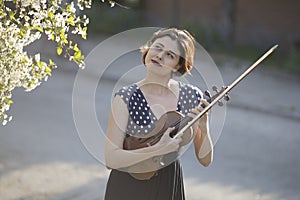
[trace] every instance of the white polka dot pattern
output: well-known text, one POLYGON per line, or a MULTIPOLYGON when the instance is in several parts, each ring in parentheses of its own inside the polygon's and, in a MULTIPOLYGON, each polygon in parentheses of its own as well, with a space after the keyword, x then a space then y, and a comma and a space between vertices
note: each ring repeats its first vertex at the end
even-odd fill
MULTIPOLYGON (((115 94, 120 96, 126 104, 129 112, 129 117, 127 127, 127 135, 131 135, 140 134, 145 135, 149 133, 154 128, 154 124, 157 120, 150 108, 142 92, 135 83, 132 86, 124 87, 115 94)), ((180 87, 179 96, 177 107, 177 111, 185 115, 193 108, 199 104, 200 100, 203 96, 201 90, 194 86, 187 84, 180 83, 180 87)))

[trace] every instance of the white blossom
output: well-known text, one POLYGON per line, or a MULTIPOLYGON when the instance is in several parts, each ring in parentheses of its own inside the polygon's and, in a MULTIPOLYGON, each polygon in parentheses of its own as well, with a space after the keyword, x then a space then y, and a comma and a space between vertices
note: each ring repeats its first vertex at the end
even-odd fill
POLYGON ((39 39, 43 33, 51 41, 55 42, 57 46, 57 53, 64 55, 71 61, 75 62, 80 68, 84 68, 83 56, 75 43, 70 40, 67 33, 81 35, 84 39, 86 36, 86 32, 89 21, 88 17, 84 15, 81 18, 76 12, 77 8, 82 10, 91 7, 92 0, 79 0, 70 3, 60 0, 53 0, 49 1, 45 0, 3 0, 0 4, 0 94, 0 122, 3 126, 13 118, 7 114, 12 102, 12 93, 15 88, 20 87, 29 92, 41 84, 42 80, 46 81, 51 74, 51 69, 55 68, 56 64, 51 60, 47 61, 43 61, 40 54, 28 55, 24 48, 39 39), (7 5, 8 2, 15 5, 16 9, 12 11, 7 5))

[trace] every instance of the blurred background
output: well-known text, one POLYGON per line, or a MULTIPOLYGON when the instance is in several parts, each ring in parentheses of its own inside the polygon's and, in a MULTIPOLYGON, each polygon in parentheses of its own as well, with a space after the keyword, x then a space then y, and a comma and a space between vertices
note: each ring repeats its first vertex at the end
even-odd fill
POLYGON ((293 72, 299 71, 300 59, 300 25, 300 2, 296 0, 289 0, 285 1, 277 0, 252 1, 242 0, 212 0, 208 1, 202 0, 153 0, 149 1, 143 0, 121 0, 116 2, 126 7, 115 6, 113 9, 108 5, 104 5, 94 1, 92 9, 86 13, 91 17, 89 32, 93 34, 100 33, 114 34, 132 28, 148 26, 159 27, 175 27, 184 28, 190 31, 204 48, 212 52, 219 52, 248 59, 253 57, 258 50, 262 50, 278 43, 280 53, 274 58, 270 62, 277 67, 286 69, 293 72))
MULTIPOLYGON (((300 200, 300 147, 300 107, 299 103, 300 95, 300 0, 266 0, 262 1, 230 0, 150 0, 121 0, 113 8, 108 2, 102 3, 98 0, 93 2, 92 8, 82 12, 90 18, 87 41, 77 40, 86 56, 99 44, 114 35, 130 29, 144 27, 173 27, 184 28, 190 31, 196 39, 209 53, 219 69, 225 84, 230 83, 246 69, 252 62, 273 45, 279 44, 279 48, 230 93, 231 99, 227 106, 226 118, 221 136, 215 146, 214 162, 207 169, 197 164, 192 147, 182 157, 186 195, 188 200, 300 200)), ((0 200, 60 200, 64 199, 87 200, 99 200, 103 198, 109 171, 90 154, 82 142, 73 118, 72 95, 76 76, 80 69, 57 55, 55 46, 44 39, 27 48, 29 52, 39 52, 46 57, 52 57, 61 67, 55 70, 50 78, 34 91, 27 93, 18 88, 13 95, 13 104, 9 113, 15 117, 6 126, 0 127, 0 200)), ((104 131, 107 125, 112 93, 124 71, 140 64, 140 58, 133 52, 129 52, 127 61, 115 62, 114 70, 107 70, 99 80, 95 73, 83 70, 85 82, 98 81, 97 93, 95 97, 95 105, 98 118, 104 131)), ((113 43, 102 52, 108 55, 113 54, 114 50, 129 47, 134 38, 125 39, 117 44, 113 43)), ((84 90, 79 99, 82 103, 82 115, 88 124, 92 117, 84 113, 88 104, 87 95, 84 90)), ((134 73, 121 84, 129 84, 139 77, 134 73)), ((107 66, 98 66, 99 58, 94 58, 93 64, 101 69, 107 66)))

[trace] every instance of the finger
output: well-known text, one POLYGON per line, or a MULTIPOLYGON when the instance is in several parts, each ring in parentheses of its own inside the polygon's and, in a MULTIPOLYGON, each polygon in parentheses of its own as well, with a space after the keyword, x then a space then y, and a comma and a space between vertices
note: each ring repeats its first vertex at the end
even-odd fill
POLYGON ((197 114, 195 115, 199 114, 199 110, 197 106, 196 108, 192 109, 192 113, 197 114))
POLYGON ((205 108, 202 108, 206 106, 204 104, 200 104, 200 105, 196 107, 196 108, 198 112, 203 112, 201 111, 205 108))
POLYGON ((182 140, 182 138, 180 137, 176 137, 176 135, 173 139, 172 137, 172 142, 176 143, 180 143, 182 140))
POLYGON ((175 127, 170 127, 165 131, 169 133, 175 129, 175 127))
POLYGON ((197 115, 193 113, 188 113, 187 116, 193 118, 197 115))
POLYGON ((184 132, 181 131, 177 133, 174 137, 175 139, 180 138, 180 140, 184 132))
POLYGON ((202 119, 206 117, 208 117, 210 111, 206 111, 208 112, 203 113, 200 119, 202 119))
POLYGON ((200 112, 206 107, 210 104, 206 101, 208 100, 202 99, 201 98, 200 103, 197 108, 200 112))
POLYGON ((209 104, 206 99, 201 99, 200 102, 206 106, 210 105, 209 104))
POLYGON ((177 138, 176 140, 175 138, 175 141, 178 146, 179 149, 179 146, 182 141, 182 139, 181 138, 177 138))
POLYGON ((187 116, 193 118, 195 116, 193 114, 189 113, 188 112, 187 116))
POLYGON ((163 135, 163 137, 170 137, 170 133, 176 128, 174 127, 169 127, 165 132, 163 135))
POLYGON ((188 112, 193 115, 198 115, 199 113, 199 109, 196 107, 190 110, 192 111, 188 112))

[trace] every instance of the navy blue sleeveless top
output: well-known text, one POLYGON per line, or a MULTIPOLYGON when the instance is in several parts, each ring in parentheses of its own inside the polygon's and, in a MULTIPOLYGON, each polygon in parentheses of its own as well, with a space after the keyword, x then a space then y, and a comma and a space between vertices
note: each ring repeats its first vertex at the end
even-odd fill
MULTIPOLYGON (((157 120, 142 92, 136 84, 132 84, 132 85, 121 88, 115 95, 119 95, 123 100, 127 106, 129 114, 126 132, 126 135, 133 135, 137 134, 146 135, 151 132, 154 127, 154 124, 157 120)), ((200 103, 200 99, 204 97, 201 90, 196 87, 189 84, 186 84, 179 82, 179 96, 177 104, 177 111, 185 115, 192 109, 196 107, 200 103)))

